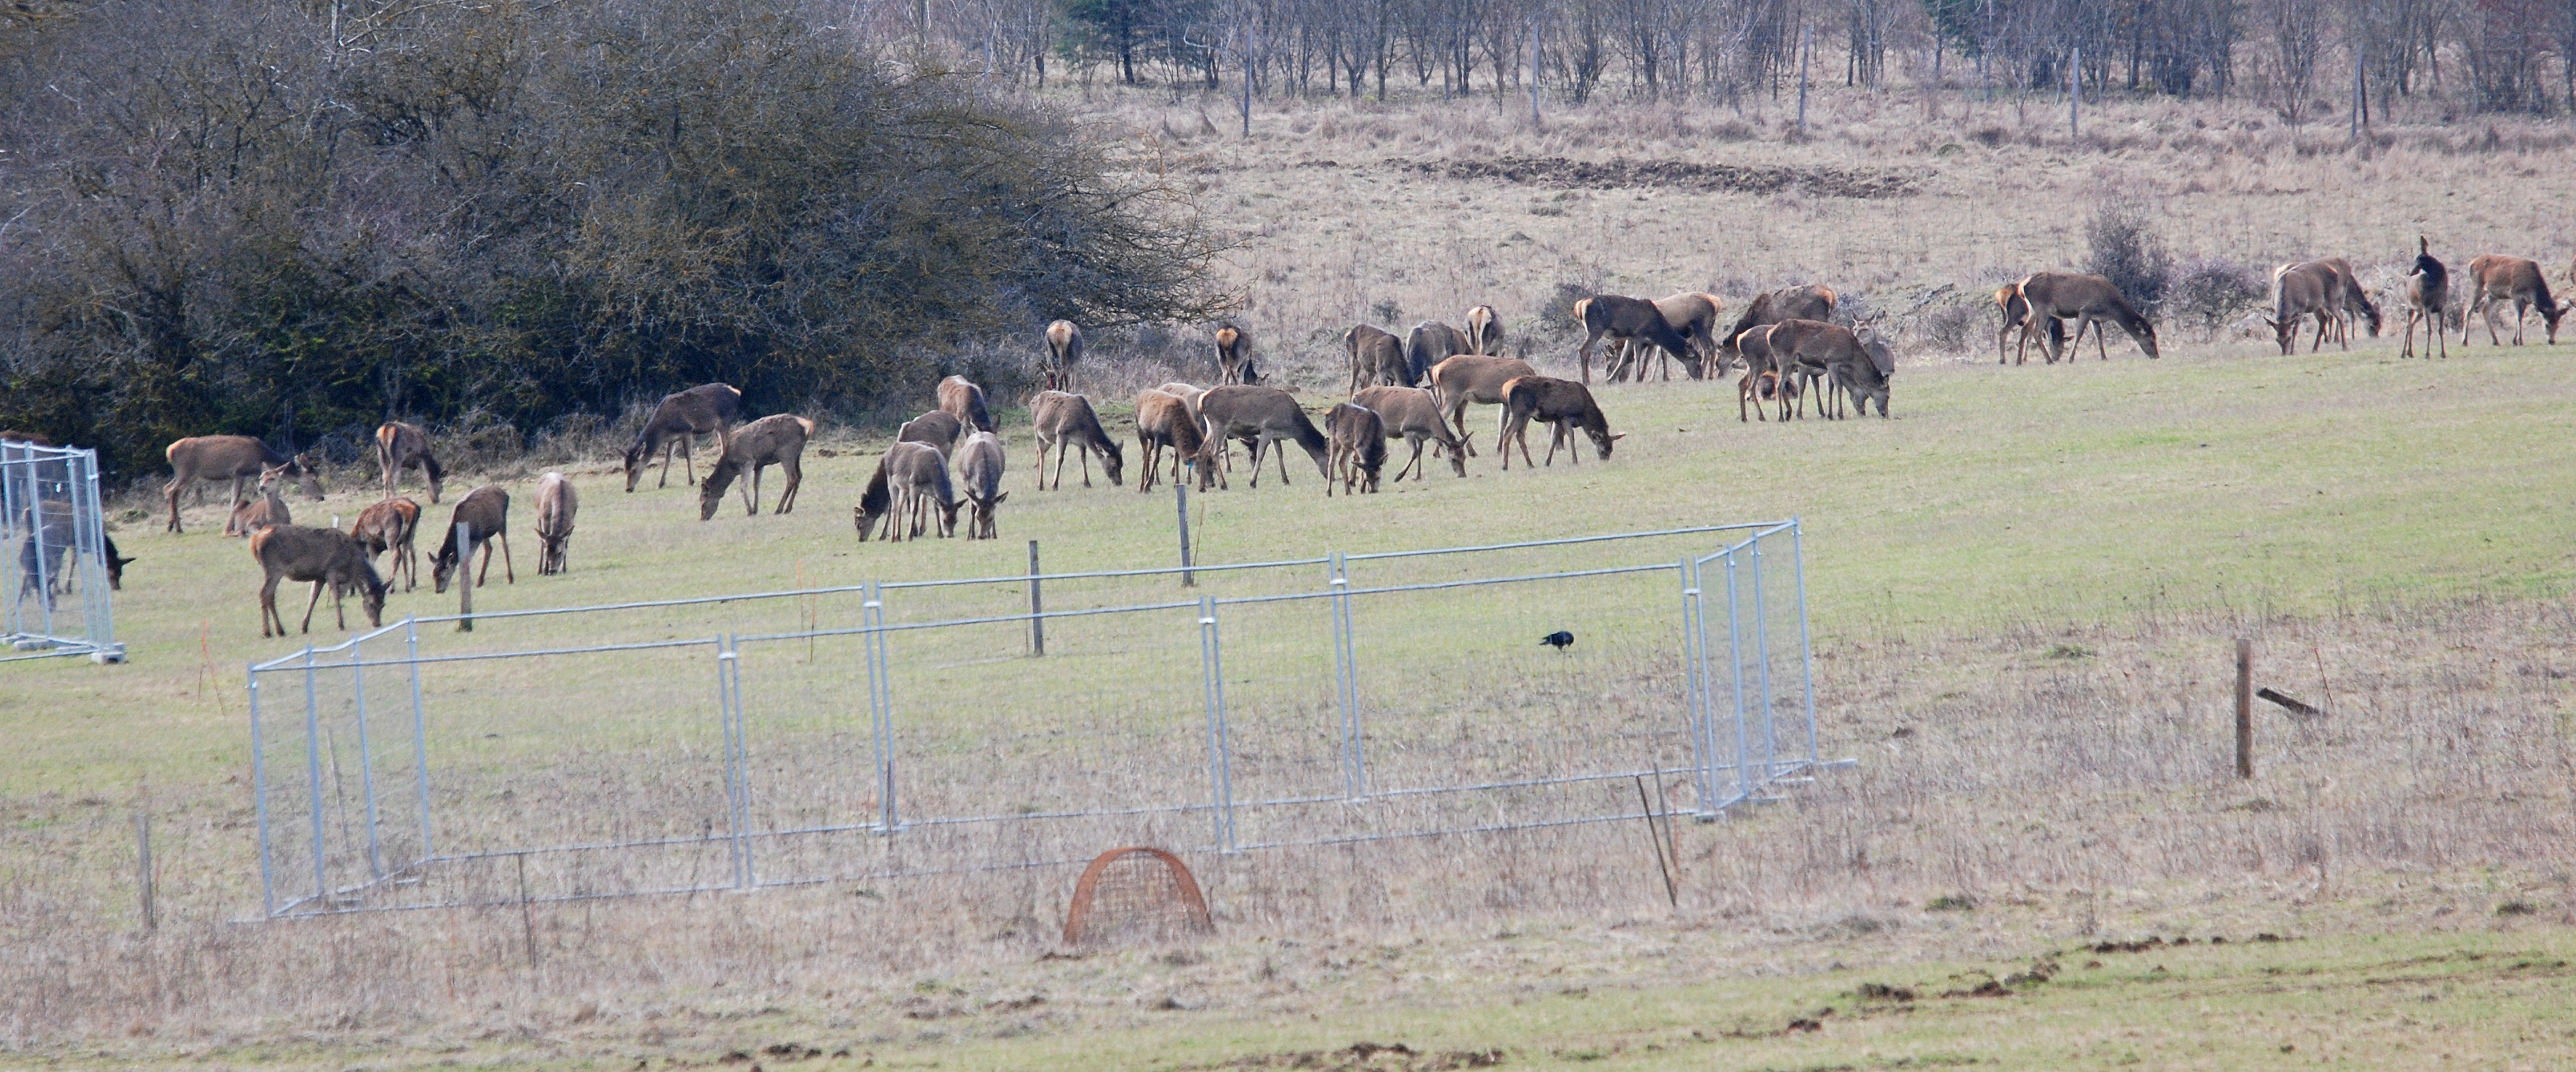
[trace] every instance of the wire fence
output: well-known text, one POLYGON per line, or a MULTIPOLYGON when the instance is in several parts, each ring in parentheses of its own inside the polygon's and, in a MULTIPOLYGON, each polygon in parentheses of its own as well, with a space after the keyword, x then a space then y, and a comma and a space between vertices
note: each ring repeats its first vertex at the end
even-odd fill
POLYGON ((44 446, 0 438, 0 542, 14 550, 16 569, 0 607, 0 639, 7 642, 0 661, 81 655, 102 663, 123 661, 124 649, 114 638, 110 597, 109 558, 100 500, 98 459, 95 450, 44 446))
POLYGON ((612 897, 1074 866, 1109 848, 1138 843, 1219 856, 1295 847, 1566 827, 1684 813, 1709 820, 1819 766, 1799 529, 1793 521, 1220 566, 1076 572, 1024 576, 900 582, 483 615, 421 617, 249 667, 248 684, 263 912, 268 916, 612 897))

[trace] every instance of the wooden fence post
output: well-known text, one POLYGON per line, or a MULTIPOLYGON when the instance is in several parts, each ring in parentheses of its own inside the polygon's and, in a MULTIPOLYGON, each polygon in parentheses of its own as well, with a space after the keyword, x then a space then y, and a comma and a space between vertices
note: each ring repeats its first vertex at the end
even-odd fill
POLYGON ((2251 718, 2253 641, 2249 638, 2238 638, 2236 646, 2235 723, 2237 776, 2241 779, 2254 778, 2252 722, 2251 718))

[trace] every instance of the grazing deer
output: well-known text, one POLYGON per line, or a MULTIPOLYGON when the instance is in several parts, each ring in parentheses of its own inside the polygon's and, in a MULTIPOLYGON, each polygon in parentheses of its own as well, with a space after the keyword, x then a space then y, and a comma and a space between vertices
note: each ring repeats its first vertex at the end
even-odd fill
MULTIPOLYGON (((879 527, 886 528, 885 537, 891 540, 891 519, 894 512, 894 504, 886 460, 882 457, 859 500, 853 507, 854 522, 861 542, 867 542, 879 527)), ((890 448, 888 456, 895 452, 890 448)))
POLYGON ((1349 364, 1349 393, 1355 394, 1365 386, 1384 384, 1410 386, 1410 367, 1406 360, 1403 343, 1392 334, 1370 325, 1362 324, 1345 331, 1343 340, 1349 364))
POLYGON ((311 618, 326 584, 334 598, 340 629, 347 630, 344 597, 351 588, 360 591, 363 610, 371 626, 380 626, 387 587, 371 567, 369 558, 357 539, 334 529, 280 526, 259 531, 250 541, 250 551, 265 573, 260 596, 263 637, 286 635, 275 601, 280 581, 312 582, 313 588, 301 631, 309 633, 311 618))
POLYGON ((2381 311, 2371 300, 2348 261, 2342 258, 2324 258, 2310 263, 2320 265, 2332 273, 2335 284, 2328 301, 2334 309, 2338 334, 2349 338, 2348 322, 2357 318, 2365 324, 2370 338, 2380 336, 2383 323, 2381 311))
POLYGON ((407 497, 394 497, 367 506, 356 519, 350 534, 363 548, 371 567, 377 554, 393 552, 386 574, 388 585, 397 578, 404 578, 404 591, 411 591, 417 588, 416 529, 422 512, 419 503, 407 497))
MULTIPOLYGON (((801 480, 801 455, 816 426, 810 419, 780 413, 753 421, 725 437, 723 450, 701 487, 701 520, 710 519, 721 502, 724 491, 735 479, 744 479, 742 492, 747 516, 758 514, 760 474, 770 464, 780 465, 787 482, 773 512, 783 514, 792 512, 801 480)), ((957 419, 936 411, 921 418, 938 417, 954 427, 957 419)))
POLYGON ((1997 289, 1992 296, 1998 309, 2001 322, 1997 336, 1998 364, 2006 364, 2010 359, 2006 341, 2013 331, 2029 321, 2030 304, 2022 297, 2018 283, 2009 283, 1997 289))
MULTIPOLYGON (((1867 414, 1870 401, 1876 400, 1881 417, 1888 417, 1889 380, 1894 370, 1893 354, 1883 343, 1840 326, 1818 321, 1791 319, 1772 326, 1765 341, 1771 350, 1774 367, 1784 372, 1793 367, 1821 369, 1833 387, 1849 392, 1861 416, 1867 414)), ((2036 301, 2033 308, 2045 311, 2046 305, 2036 301)), ((1820 401, 1820 415, 1839 416, 1824 411, 1820 401)))
POLYGON ((170 513, 167 532, 182 532, 178 502, 181 492, 204 480, 231 480, 232 496, 227 508, 228 514, 243 501, 243 481, 261 476, 267 468, 282 467, 290 475, 300 478, 302 489, 315 501, 325 497, 319 475, 308 455, 286 455, 274 450, 257 438, 246 436, 204 436, 181 439, 172 443, 164 452, 175 473, 165 487, 170 513))
POLYGON ((389 421, 375 431, 377 454, 385 488, 384 499, 395 497, 399 476, 403 470, 416 467, 422 469, 426 477, 430 502, 438 503, 443 483, 443 469, 430 450, 430 441, 427 431, 418 425, 389 421))
MULTIPOLYGON (((1686 373, 1692 380, 1707 376, 1706 366, 1717 350, 1716 321, 1723 306, 1722 300, 1712 295, 1698 292, 1683 292, 1656 299, 1653 303, 1667 324, 1690 344, 1690 349, 1681 357, 1686 373)), ((1615 364, 1605 378, 1614 383, 1633 377, 1641 382, 1646 376, 1644 362, 1652 357, 1632 339, 1623 342, 1618 351, 1615 364)), ((1659 360, 1661 378, 1669 382, 1671 357, 1666 355, 1659 360)))
MULTIPOLYGON (((1268 386, 1230 385, 1211 389, 1200 398, 1203 438, 1199 463, 1202 483, 1213 470, 1220 488, 1226 487, 1224 471, 1217 458, 1231 440, 1245 443, 1252 453, 1252 486, 1257 488, 1263 458, 1273 444, 1291 440, 1307 452, 1325 479, 1331 478, 1327 460, 1327 441, 1288 392, 1268 386)), ((1282 483, 1288 482, 1284 449, 1279 452, 1282 483)))
POLYGON ((1215 328, 1214 339, 1220 384, 1248 384, 1258 382, 1259 374, 1253 370, 1248 336, 1236 325, 1229 321, 1219 321, 1215 328))
POLYGON ((901 426, 896 437, 896 442, 919 442, 933 447, 945 457, 952 451, 955 444, 964 432, 965 426, 958 418, 942 410, 932 410, 919 415, 901 426))
POLYGON ((470 573, 474 551, 480 547, 483 557, 480 573, 467 582, 479 588, 487 582, 492 539, 498 537, 505 560, 505 581, 515 584, 515 572, 506 535, 509 496, 499 485, 486 485, 476 489, 459 501, 447 526, 442 545, 433 556, 433 592, 443 594, 462 563, 470 573), (471 544, 461 549, 457 545, 455 526, 460 523, 468 525, 471 544))
POLYGON ((1582 382, 1589 383, 1592 346, 1606 336, 1615 340, 1639 339, 1659 347, 1688 364, 1694 356, 1688 341, 1667 322, 1661 310, 1652 302, 1625 296, 1602 294, 1577 302, 1576 314, 1587 334, 1578 351, 1582 382))
MULTIPOLYGON (((18 557, 21 570, 20 594, 40 594, 46 609, 52 610, 56 594, 68 590, 69 577, 63 569, 77 539, 78 527, 71 502, 43 497, 36 503, 34 516, 19 515, 27 534, 22 541, 18 557)), ((110 590, 120 590, 123 567, 136 559, 122 557, 113 540, 101 531, 101 553, 110 590)), ((29 441, 13 435, 8 437, 23 442, 29 441)))
MULTIPOLYGON (((540 478, 536 489, 537 531, 541 544, 539 576, 568 573, 568 546, 574 530, 579 498, 574 485, 562 473, 549 471, 540 478)), ((711 471, 710 484, 715 482, 716 474, 711 471)))
POLYGON ((1465 335, 1469 354, 1486 355, 1498 352, 1503 342, 1503 332, 1497 311, 1489 305, 1478 305, 1468 311, 1465 317, 1465 335))
POLYGON ((2515 346, 2524 345, 2524 316, 2534 309, 2544 318, 2549 344, 2554 346, 2556 331, 2565 309, 2554 301, 2539 265, 2528 259, 2484 254, 2471 260, 2467 269, 2471 289, 2468 313, 2463 319, 2463 346, 2469 346, 2469 317, 2481 314, 2490 330, 2491 345, 2501 345, 2495 326, 2495 302, 2511 300, 2516 314, 2515 346))
POLYGON ((1792 403, 1800 400, 1799 384, 1792 371, 1784 368, 1776 361, 1769 341, 1776 324, 1749 328, 1734 339, 1736 351, 1746 364, 1746 375, 1739 383, 1739 423, 1748 421, 1747 410, 1754 417, 1769 420, 1766 409, 1776 409, 1780 420, 1786 423, 1792 416, 1792 403))
POLYGON ((671 451, 676 448, 681 454, 688 483, 695 484, 693 460, 694 436, 712 433, 722 440, 739 418, 742 394, 739 389, 723 383, 708 383, 669 395, 661 400, 624 455, 627 493, 634 491, 644 467, 649 464, 656 449, 662 452, 663 467, 656 488, 667 487, 667 472, 671 451))
POLYGON ((1524 360, 1494 356, 1461 355, 1442 362, 1432 369, 1433 391, 1457 431, 1459 444, 1470 457, 1475 456, 1471 435, 1462 421, 1465 409, 1470 403, 1500 405, 1503 401, 1502 386, 1514 377, 1535 375, 1534 369, 1524 360))
POLYGON ((2070 360, 2087 327, 2094 328, 2100 358, 2108 360, 2101 325, 2106 322, 2119 325, 2151 360, 2160 357, 2154 326, 2132 306, 2109 279, 2101 275, 2052 272, 2040 272, 2027 277, 2017 285, 2030 309, 2019 340, 2024 356, 2034 328, 2042 320, 2077 322, 2074 340, 2065 353, 2070 360))
POLYGON ((1592 439, 1601 460, 1611 457, 1613 443, 1625 433, 1611 434, 1604 415, 1584 384, 1555 378, 1531 375, 1514 378, 1503 385, 1505 423, 1498 438, 1504 471, 1509 469, 1510 444, 1519 444, 1526 465, 1531 462, 1526 443, 1526 426, 1533 420, 1551 425, 1551 448, 1546 464, 1551 464, 1560 443, 1565 445, 1571 462, 1579 465, 1579 454, 1571 439, 1572 429, 1579 428, 1592 439))
POLYGON ((1384 423, 1375 412, 1363 406, 1346 402, 1336 404, 1326 413, 1324 425, 1328 436, 1326 492, 1331 497, 1333 480, 1340 479, 1345 497, 1352 494, 1354 485, 1364 492, 1376 494, 1386 456, 1384 423))
POLYGON ((965 427, 974 431, 994 432, 994 425, 987 408, 983 392, 977 385, 962 376, 952 375, 942 380, 937 387, 937 396, 940 409, 954 417, 965 427))
POLYGON ((1095 452, 1102 457, 1106 474, 1114 486, 1123 486, 1123 453, 1119 445, 1107 435, 1087 396, 1056 391, 1043 391, 1033 398, 1030 409, 1038 450, 1038 490, 1047 489, 1046 455, 1051 448, 1056 451, 1055 484, 1060 490, 1062 465, 1068 451, 1080 450, 1083 486, 1092 487, 1087 464, 1095 452))
POLYGON ((2294 354, 2296 335, 2303 320, 2313 316, 2317 324, 2311 351, 2316 353, 2335 321, 2340 286, 2331 268, 2319 262, 2279 265, 2272 274, 2274 311, 2264 319, 2273 329, 2282 355, 2294 354))
POLYGON ((1428 390, 1409 387, 1379 386, 1362 389, 1352 401, 1377 413, 1388 439, 1404 438, 1413 450, 1411 458, 1394 479, 1400 482, 1408 471, 1414 473, 1417 481, 1427 479, 1427 466, 1421 461, 1426 441, 1436 445, 1449 459, 1457 476, 1465 477, 1465 452, 1441 413, 1437 400, 1428 390))
POLYGON ((932 522, 936 512, 936 530, 941 539, 954 535, 956 513, 960 504, 954 492, 945 457, 932 448, 920 443, 898 443, 888 452, 883 463, 894 499, 895 517, 886 538, 889 542, 919 537, 932 522))
POLYGON ((979 431, 968 437, 956 455, 956 465, 962 495, 971 510, 967 539, 997 539, 996 520, 998 507, 1008 496, 1001 488, 1006 453, 1000 438, 991 431, 979 431))
POLYGON ((2448 271, 2442 262, 2430 256, 2428 239, 2419 234, 2419 252, 2412 269, 2405 278, 2406 336, 2402 357, 2413 357, 2415 324, 2420 320, 2427 326, 2427 350, 2440 348, 2442 358, 2447 359, 2447 336, 2445 318, 2448 301, 2448 271))
POLYGON ((1045 390, 1062 390, 1069 387, 1072 367, 1081 360, 1084 349, 1083 333, 1079 327, 1070 321, 1059 319, 1048 324, 1044 330, 1044 336, 1049 352, 1049 358, 1042 372, 1045 390))
POLYGON ((1149 389, 1139 393, 1136 401, 1135 422, 1142 463, 1138 492, 1149 493, 1156 483, 1163 451, 1167 448, 1171 451, 1171 481, 1181 482, 1184 463, 1193 465, 1202 445, 1202 436, 1194 408, 1181 396, 1158 389, 1149 389))
POLYGON ((1438 321, 1423 321, 1408 332, 1402 348, 1405 380, 1396 386, 1414 387, 1423 383, 1430 367, 1449 357, 1469 352, 1465 333, 1438 321))
POLYGON ((279 490, 287 472, 285 465, 263 470, 257 486, 259 497, 237 504, 225 528, 225 535, 248 536, 262 529, 292 523, 292 514, 279 490))
POLYGON ((1810 284, 1788 287, 1755 296, 1719 342, 1720 354, 1731 357, 1736 354, 1741 336, 1758 327, 1766 327, 1788 319, 1829 321, 1839 299, 1837 293, 1823 285, 1810 284))

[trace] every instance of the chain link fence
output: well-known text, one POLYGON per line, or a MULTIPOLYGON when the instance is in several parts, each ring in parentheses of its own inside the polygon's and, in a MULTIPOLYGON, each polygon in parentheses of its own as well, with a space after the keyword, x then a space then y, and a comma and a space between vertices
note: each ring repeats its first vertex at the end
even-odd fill
POLYGON ((110 594, 110 556, 99 495, 99 463, 95 450, 44 446, 0 438, 0 540, 14 553, 12 577, 0 606, 1 661, 79 655, 104 663, 124 661, 124 647, 114 639, 110 594))

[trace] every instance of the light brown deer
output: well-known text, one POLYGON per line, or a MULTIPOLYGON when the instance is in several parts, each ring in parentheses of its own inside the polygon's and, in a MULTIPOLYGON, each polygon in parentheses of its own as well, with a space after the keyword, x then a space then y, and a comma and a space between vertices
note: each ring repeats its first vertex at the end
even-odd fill
POLYGON ((1839 298, 1835 291, 1822 285, 1809 284, 1788 287, 1755 296, 1719 342, 1720 354, 1731 357, 1737 353, 1739 337, 1756 327, 1766 327, 1788 319, 1829 321, 1839 298))
MULTIPOLYGON (((536 530, 541 542, 539 576, 568 573, 568 546, 574 530, 578 506, 578 497, 575 487, 563 473, 550 471, 539 478, 536 490, 536 530)), ((711 472, 710 484, 716 480, 715 474, 711 472)))
POLYGON ((1998 309, 2001 324, 1997 333, 1998 361, 1999 365, 2010 361, 2007 343, 2008 338, 2014 330, 2023 326, 2029 319, 2030 304, 2022 297, 2018 282, 2004 285, 1994 292, 1993 299, 1998 309))
POLYGON ((2347 351, 2351 322, 2357 319, 2365 325, 2369 336, 2374 338, 2380 335, 2383 322, 2381 311, 2371 300, 2348 261, 2342 257, 2320 259, 2309 263, 2321 266, 2334 276, 2334 285, 2327 298, 2334 314, 2338 336, 2346 341, 2347 351))
POLYGON ((368 555, 357 540, 335 529, 279 526, 257 532, 250 541, 249 549, 266 574, 260 593, 262 637, 286 635, 276 604, 276 593, 281 581, 312 582, 313 588, 301 631, 309 633, 311 618, 326 585, 334 597, 340 629, 347 630, 344 597, 352 589, 360 591, 363 610, 371 626, 379 626, 387 588, 371 567, 368 555))
POLYGON ((2310 350, 2316 353, 2336 322, 2338 283, 2331 268, 2317 262, 2278 265, 2273 272, 2273 312, 2264 319, 2273 328, 2281 354, 2292 355, 2301 322, 2312 317, 2316 320, 2316 333, 2310 350))
POLYGON ((1250 341, 1241 328, 1231 322, 1221 321, 1215 326, 1214 337, 1220 384, 1248 384, 1258 382, 1259 376, 1252 368, 1250 341))
POLYGON ((417 588, 416 530, 422 510, 417 502, 407 497, 394 497, 369 505, 360 513, 351 530, 351 535, 364 549, 371 567, 376 555, 390 551, 392 555, 385 577, 389 585, 397 578, 403 579, 405 592, 417 588))
POLYGON ((231 480, 233 493, 227 505, 227 516, 243 502, 244 481, 260 477, 267 468, 279 467, 300 480, 301 488, 315 501, 325 497, 317 469, 307 455, 287 455, 274 450, 253 436, 200 436, 174 441, 164 452, 175 473, 165 487, 170 513, 167 532, 182 532, 178 501, 180 494, 204 480, 231 480))
POLYGON ((1378 384, 1411 385, 1409 367, 1406 361, 1402 342, 1394 335, 1371 325, 1362 324, 1353 327, 1344 333, 1343 340, 1349 365, 1349 392, 1354 394, 1364 387, 1378 384))
POLYGON ((945 456, 949 455, 966 428, 964 423, 954 416, 942 410, 932 410, 918 416, 899 427, 896 442, 919 442, 931 446, 945 456))
POLYGON ((1545 464, 1551 465, 1560 443, 1565 446, 1571 463, 1579 465, 1579 452, 1572 441, 1572 430, 1580 429, 1591 438, 1602 461, 1611 457, 1613 445, 1624 433, 1611 434, 1606 418, 1586 387, 1574 381, 1536 375, 1513 378, 1503 386, 1505 422, 1498 439, 1504 471, 1509 469, 1510 445, 1519 444, 1526 465, 1531 462, 1526 442, 1527 425, 1534 420, 1551 425, 1551 449, 1545 464))
POLYGON ((389 420, 375 431, 378 460, 384 483, 384 499, 395 497, 399 477, 403 470, 417 467, 424 471, 431 503, 437 503, 443 487, 443 469, 430 451, 430 440, 426 430, 417 425, 389 420))
POLYGON ((971 510, 967 539, 997 539, 996 521, 998 507, 1007 497, 1007 492, 1001 489, 1006 453, 1000 438, 991 431, 979 431, 968 437, 955 457, 959 479, 959 491, 971 510))
POLYGON ((2515 346, 2524 345, 2525 314, 2537 310, 2544 320, 2550 346, 2565 309, 2555 302, 2537 263, 2527 259, 2495 255, 2483 255, 2472 259, 2467 268, 2471 300, 2463 322, 2463 346, 2470 345, 2470 318, 2482 315, 2490 331, 2491 345, 2501 345, 2495 326, 2495 302, 2510 301, 2516 314, 2515 346))
MULTIPOLYGON (((1792 367, 1819 369, 1834 387, 1849 392, 1861 415, 1866 416, 1871 401, 1876 400, 1881 417, 1888 417, 1889 381, 1895 368, 1892 352, 1881 342, 1838 325, 1794 318, 1772 326, 1766 340, 1773 356, 1773 367, 1783 372, 1784 380, 1792 367)), ((1820 399, 1820 415, 1839 416, 1839 412, 1827 413, 1820 399)))
POLYGON ((1426 442, 1433 444, 1448 457, 1457 476, 1465 477, 1465 453, 1441 412, 1436 398, 1427 390, 1407 387, 1380 386, 1363 389, 1352 401, 1378 413, 1388 439, 1404 438, 1412 449, 1411 459, 1393 479, 1400 481, 1411 471, 1419 481, 1427 478, 1427 468, 1422 459, 1426 442))
POLYGON ((1193 465, 1202 445, 1202 436, 1193 407, 1181 396, 1157 389, 1149 389, 1139 393, 1136 402, 1135 421, 1142 466, 1139 483, 1139 493, 1149 493, 1156 484, 1164 449, 1171 450, 1171 480, 1175 483, 1182 481, 1182 469, 1185 464, 1193 465))
MULTIPOLYGON (((801 482, 801 455, 816 426, 811 419, 779 413, 753 421, 725 437, 723 453, 711 468, 709 477, 701 486, 701 521, 712 518, 727 487, 738 478, 743 480, 742 492, 747 516, 757 515, 760 495, 759 484, 763 469, 772 464, 780 465, 787 482, 773 512, 781 515, 792 512, 801 482)), ((924 415, 940 417, 953 426, 956 418, 936 412, 924 415)))
POLYGON ((1767 411, 1775 409, 1783 423, 1791 419, 1793 403, 1799 400, 1799 383, 1792 370, 1783 368, 1775 359, 1769 340, 1777 324, 1765 324, 1748 329, 1734 338, 1735 349, 1746 365, 1745 377, 1739 382, 1739 423, 1748 422, 1748 409, 1752 417, 1769 420, 1767 411))
POLYGON ((462 563, 470 573, 475 549, 480 548, 483 556, 480 573, 467 581, 479 588, 487 582, 492 539, 499 539, 505 561, 505 581, 515 584, 515 573, 506 534, 509 497, 506 490, 496 485, 486 485, 476 489, 459 501, 454 510, 441 546, 433 556, 433 583, 435 592, 443 594, 462 563), (459 549, 456 536, 456 526, 461 523, 468 525, 471 544, 459 549))
POLYGON ((1352 495, 1354 486, 1365 493, 1377 493, 1386 455, 1384 423, 1375 412, 1363 406, 1345 402, 1334 405, 1325 415, 1324 426, 1328 436, 1328 451, 1326 489, 1329 499, 1334 479, 1342 482, 1344 496, 1352 495))
POLYGON ((956 418, 966 428, 973 431, 992 432, 994 427, 983 393, 977 385, 962 376, 952 375, 942 380, 936 389, 940 410, 956 418))
POLYGON ((741 390, 722 383, 708 383, 663 397, 624 455, 627 493, 634 492, 641 474, 656 450, 661 451, 663 464, 656 488, 667 487, 667 471, 671 453, 675 448, 681 454, 688 483, 695 484, 693 457, 694 436, 713 433, 721 440, 739 419, 742 395, 741 390))
POLYGON ((1049 352, 1049 358, 1042 371, 1044 386, 1046 390, 1062 390, 1070 387, 1072 367, 1081 360, 1084 350, 1084 340, 1082 330, 1071 321, 1058 319, 1048 324, 1044 330, 1044 336, 1049 352))
POLYGON ((894 499, 894 522, 885 538, 890 542, 919 537, 933 522, 941 539, 953 536, 959 501, 954 492, 945 457, 932 448, 920 443, 898 443, 888 452, 883 463, 894 499))
POLYGON ((1463 414, 1468 404, 1502 405, 1504 384, 1514 377, 1535 375, 1534 368, 1520 359, 1483 355, 1461 355, 1440 363, 1431 372, 1432 390, 1457 432, 1459 444, 1471 458, 1476 455, 1471 434, 1463 423, 1463 414))
POLYGON ((1038 490, 1047 488, 1046 458, 1050 448, 1056 452, 1055 485, 1061 489, 1061 469, 1067 452, 1080 451, 1083 487, 1090 488, 1089 461, 1094 452, 1102 457, 1105 471, 1113 486, 1123 486, 1123 451, 1106 433, 1087 396, 1056 391, 1043 391, 1033 398, 1030 409, 1038 451, 1038 490))
MULTIPOLYGON (((1210 389, 1200 399, 1203 438, 1199 463, 1202 483, 1213 470, 1220 488, 1226 487, 1224 470, 1216 459, 1230 441, 1241 440, 1252 453, 1252 486, 1257 488, 1263 459, 1273 444, 1292 440, 1308 454, 1328 481, 1327 441, 1288 392, 1268 386, 1228 385, 1210 389)), ((1282 483, 1288 482, 1284 449, 1279 452, 1282 483)))
POLYGON ((1503 342, 1503 332, 1497 311, 1489 305, 1478 305, 1467 312, 1464 323, 1468 354, 1487 355, 1499 352, 1503 342))
POLYGON ((2402 357, 2413 357, 2415 324, 2420 320, 2427 328, 2427 350, 2440 348, 2442 358, 2447 359, 2446 317, 2448 301, 2448 271, 2443 263, 2429 254, 2429 240, 2419 234, 2419 253, 2410 272, 2405 276, 2406 336, 2402 357))
POLYGON ((2041 321, 2076 321, 2076 330, 2065 354, 2070 360, 2087 327, 2094 328, 2100 358, 2108 360, 2101 324, 2108 322, 2122 327, 2150 360, 2160 357, 2154 326, 2132 306, 2107 277, 2091 274, 2040 272, 2027 277, 2017 285, 2030 307, 2020 338, 2020 351, 2024 356, 2031 336, 2041 321))
POLYGON ((285 479, 286 467, 280 466, 264 470, 257 485, 258 497, 243 502, 236 506, 225 528, 225 535, 248 536, 262 529, 292 523, 291 511, 279 490, 285 479))

